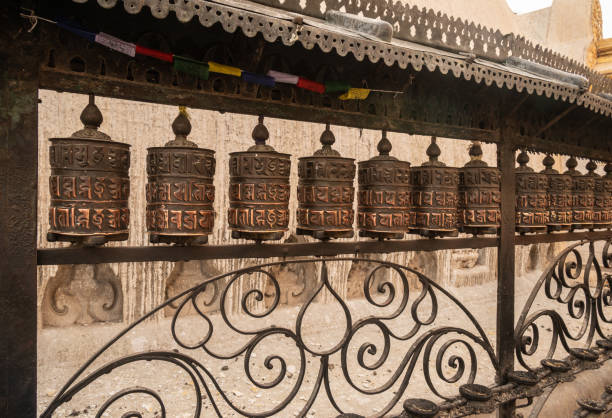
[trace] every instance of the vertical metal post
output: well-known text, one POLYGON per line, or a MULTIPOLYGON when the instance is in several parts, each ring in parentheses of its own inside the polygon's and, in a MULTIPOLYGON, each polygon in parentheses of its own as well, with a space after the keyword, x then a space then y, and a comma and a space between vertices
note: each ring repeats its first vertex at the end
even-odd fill
MULTIPOLYGON (((514 244, 515 228, 515 152, 513 148, 512 139, 507 133, 503 120, 500 135, 500 143, 497 148, 498 166, 501 171, 501 230, 498 251, 497 309, 496 348, 500 366, 500 375, 496 377, 500 383, 504 382, 507 373, 513 370, 514 364, 514 331, 515 275, 515 248, 514 244)), ((499 407, 498 414, 499 418, 514 417, 515 402, 510 402, 499 407)))
POLYGON ((2 332, 0 350, 0 417, 36 417, 37 325, 37 274, 36 251, 37 205, 37 121, 39 48, 32 35, 21 28, 22 20, 10 11, 0 10, 2 14, 11 12, 11 18, 2 20, 6 25, 0 29, 0 317, 2 321, 2 332))

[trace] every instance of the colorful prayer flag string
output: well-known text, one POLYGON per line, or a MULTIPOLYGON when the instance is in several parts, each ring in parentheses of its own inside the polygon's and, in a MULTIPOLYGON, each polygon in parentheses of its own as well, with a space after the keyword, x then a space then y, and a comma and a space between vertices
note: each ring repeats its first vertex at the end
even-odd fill
MULTIPOLYGON (((173 68, 178 72, 188 74, 203 80, 209 80, 209 72, 238 77, 246 82, 272 88, 278 83, 294 85, 300 88, 322 94, 340 94, 339 100, 366 100, 371 92, 403 94, 402 91, 379 90, 364 88, 352 88, 348 82, 338 81, 328 81, 322 83, 292 74, 271 70, 265 75, 244 71, 239 68, 210 61, 208 63, 164 52, 128 42, 103 32, 95 33, 87 31, 70 22, 63 20, 54 21, 37 16, 32 12, 28 14, 21 14, 22 18, 38 19, 55 24, 61 28, 83 38, 134 58, 136 54, 146 56, 173 64, 173 68)), ((33 28, 37 23, 33 23, 33 28)))

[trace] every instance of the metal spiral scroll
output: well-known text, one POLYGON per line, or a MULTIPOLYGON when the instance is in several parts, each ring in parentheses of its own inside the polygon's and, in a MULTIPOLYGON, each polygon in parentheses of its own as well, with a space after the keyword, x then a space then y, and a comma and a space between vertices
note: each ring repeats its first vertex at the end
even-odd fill
MULTIPOLYGON (((385 415, 409 395, 409 383, 420 360, 424 379, 430 391, 441 399, 449 399, 457 393, 445 395, 442 385, 458 382, 473 383, 481 367, 498 369, 498 362, 487 336, 472 314, 451 294, 419 272, 400 265, 375 260, 352 258, 333 258, 272 263, 247 268, 208 279, 199 285, 168 300, 128 327, 104 346, 73 375, 42 415, 48 417, 94 381, 123 366, 152 361, 164 362, 182 369, 191 381, 195 394, 194 417, 200 416, 203 402, 209 402, 220 417, 220 402, 233 410, 232 414, 254 417, 265 417, 277 414, 290 405, 304 384, 308 368, 313 367, 314 382, 308 384, 308 398, 298 416, 306 415, 322 391, 338 413, 363 412, 359 410, 347 411, 338 402, 334 383, 338 378, 329 374, 330 359, 340 359, 343 382, 363 396, 387 395, 376 416, 385 415), (226 361, 243 359, 245 380, 262 390, 273 390, 288 377, 287 363, 300 361, 295 378, 284 392, 289 392, 279 401, 269 401, 265 411, 246 411, 230 398, 215 376, 211 367, 189 355, 174 350, 139 353, 110 362, 91 372, 85 373, 109 348, 143 321, 170 304, 179 307, 172 318, 171 331, 174 341, 183 349, 195 354, 201 350, 213 358, 226 361), (229 289, 242 278, 256 273, 272 285, 272 295, 263 289, 251 289, 241 296, 240 307, 251 323, 263 320, 279 308, 280 283, 268 267, 306 263, 320 264, 320 279, 307 300, 303 303, 292 327, 266 325, 251 329, 231 315, 229 289), (335 261, 367 262, 375 266, 364 279, 363 288, 366 302, 373 310, 386 312, 353 320, 350 309, 330 283, 327 264, 335 261), (304 336, 303 319, 315 300, 323 292, 328 292, 333 303, 339 303, 343 317, 338 319, 344 327, 342 337, 328 348, 323 349, 312 346, 304 336), (265 339, 286 337, 296 345, 298 354, 292 358, 269 351, 262 364, 274 378, 265 380, 253 373, 254 352, 265 339), (192 305, 198 317, 204 320, 207 329, 196 343, 191 343, 180 337, 176 327, 182 318, 181 311, 192 305), (471 330, 449 326, 437 326, 438 298, 443 296, 462 311, 471 330), (220 317, 213 320, 200 308, 197 298, 211 285, 223 284, 228 278, 220 297, 220 317), (220 352, 209 343, 217 331, 214 321, 223 325, 223 330, 247 341, 237 349, 220 352), (356 372, 374 373, 384 367, 390 372, 390 377, 377 387, 362 387, 353 379, 356 372), (360 343, 357 337, 365 327, 375 327, 382 341, 364 341, 352 355, 349 350, 350 342, 360 343), (375 274, 387 270, 399 279, 394 284, 387 274, 383 280, 375 281, 375 274), (391 355, 393 346, 402 342, 412 343, 398 355, 391 355), (397 332, 391 322, 403 315, 401 322, 409 326, 402 332, 397 332), (410 289, 407 274, 416 275, 421 289, 410 289), (418 293, 409 304, 410 290, 418 293), (253 309, 253 302, 260 303, 260 310, 253 309), (398 366, 394 367, 388 363, 392 359, 398 366), (396 289, 397 282, 401 284, 402 289, 396 289), (484 351, 488 356, 476 355, 484 351), (271 296, 266 305, 265 296, 271 296)), ((161 410, 161 416, 166 416, 167 408, 160 393, 150 388, 135 386, 120 390, 109 398, 98 410, 96 416, 100 416, 118 401, 129 395, 137 394, 153 398, 161 410)), ((143 413, 131 410, 124 417, 141 417, 143 413)))
POLYGON ((592 241, 588 243, 588 255, 585 261, 579 250, 588 242, 584 241, 572 245, 561 252, 547 267, 534 287, 520 316, 515 331, 516 356, 521 365, 529 370, 533 370, 526 360, 530 359, 539 360, 554 358, 559 341, 567 353, 574 348, 590 348, 595 336, 605 339, 612 339, 612 271, 612 254, 610 250, 611 240, 604 243, 601 255, 601 265, 597 257, 598 253, 592 241), (550 308, 540 310, 530 313, 535 299, 542 289, 546 298, 559 304, 561 311, 550 308), (551 341, 540 351, 540 332, 538 326, 548 321, 551 327, 551 341), (570 330, 570 326, 576 324, 580 327, 575 333, 570 330), (544 356, 538 355, 546 351, 544 356), (562 315, 563 310, 567 311, 562 315))

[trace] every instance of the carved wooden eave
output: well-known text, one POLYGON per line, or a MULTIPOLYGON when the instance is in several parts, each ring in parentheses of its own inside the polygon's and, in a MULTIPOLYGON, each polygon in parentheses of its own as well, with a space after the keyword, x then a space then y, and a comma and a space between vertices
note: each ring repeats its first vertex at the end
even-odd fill
MULTIPOLYGON (((171 65, 144 59, 124 57, 103 47, 74 39, 49 25, 43 27, 47 53, 41 69, 40 87, 51 89, 170 104, 179 103, 193 107, 322 123, 330 121, 330 110, 334 124, 356 127, 499 143, 501 122, 508 126, 516 145, 536 151, 578 155, 599 160, 612 160, 612 144, 607 139, 612 129, 612 101, 605 96, 612 91, 612 81, 578 63, 529 43, 519 36, 508 35, 436 13, 379 0, 362 3, 363 10, 358 10, 352 0, 335 0, 322 3, 311 0, 206 1, 202 0, 125 0, 122 7, 114 0, 65 0, 60 2, 64 12, 88 29, 105 31, 133 42, 146 31, 174 39, 167 52, 184 53, 196 59, 217 59, 253 72, 264 72, 270 69, 292 72, 319 81, 341 78, 360 88, 365 79, 371 88, 404 91, 401 95, 371 93, 367 100, 348 102, 282 85, 269 90, 215 74, 207 81, 198 81, 174 72, 171 65), (372 17, 380 15, 393 26, 393 38, 389 43, 324 21, 323 4, 326 10, 337 10, 372 17), (587 88, 506 65, 508 57, 520 58, 586 79, 587 88), (75 57, 85 62, 79 71, 72 68, 75 57), (184 39, 201 49, 183 50, 184 39), (217 42, 210 53, 211 40, 217 42)), ((56 9, 41 2, 39 12, 55 13, 56 9)))
MULTIPOLYGON (((504 35, 499 32, 429 10, 411 8, 383 0, 364 2, 365 7, 359 8, 354 1, 325 1, 307 0, 303 9, 298 1, 282 0, 218 0, 214 1, 192 0, 173 2, 166 0, 129 0, 122 2, 127 13, 138 14, 146 5, 154 18, 165 19, 173 12, 178 20, 184 24, 196 18, 205 28, 220 23, 227 32, 234 33, 239 27, 248 38, 261 34, 267 42, 281 41, 288 46, 298 43, 308 50, 317 46, 326 53, 334 51, 342 57, 350 53, 360 62, 367 57, 373 64, 381 60, 388 66, 398 65, 403 70, 410 65, 416 72, 426 68, 430 71, 438 70, 443 74, 450 73, 456 77, 505 88, 551 97, 580 105, 607 116, 612 115, 612 102, 591 93, 587 93, 574 86, 501 64, 510 56, 519 57, 583 76, 589 80, 593 92, 612 93, 612 83, 579 63, 532 44, 513 34, 504 35), (346 30, 326 22, 323 9, 344 11, 373 18, 381 17, 394 25, 396 37, 390 42, 375 40, 360 33, 346 30), (462 52, 476 57, 466 56, 462 52)), ((99 5, 105 8, 113 8, 118 0, 97 0, 99 5)), ((88 0, 72 0, 82 4, 88 0)))

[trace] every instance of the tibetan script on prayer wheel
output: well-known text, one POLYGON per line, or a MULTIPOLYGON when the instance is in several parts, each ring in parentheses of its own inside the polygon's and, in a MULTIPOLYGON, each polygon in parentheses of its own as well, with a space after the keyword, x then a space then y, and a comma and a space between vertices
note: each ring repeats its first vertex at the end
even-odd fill
POLYGON ((49 180, 51 204, 49 210, 49 222, 50 228, 47 235, 49 241, 64 241, 89 245, 100 245, 112 240, 119 241, 128 239, 129 217, 128 200, 130 191, 129 174, 130 158, 129 145, 112 141, 108 135, 98 131, 103 119, 92 95, 88 104, 80 116, 85 128, 78 131, 68 138, 51 138, 50 155, 51 174, 49 180))
POLYGON ((300 157, 298 167, 298 173, 299 181, 297 191, 298 201, 296 234, 301 235, 309 235, 315 238, 323 240, 338 238, 351 238, 354 234, 353 228, 354 214, 353 205, 355 168, 354 159, 341 157, 339 153, 331 148, 335 140, 334 136, 329 127, 329 123, 320 138, 322 148, 309 157, 300 157))
POLYGON ((241 238, 260 241, 281 239, 289 224, 289 211, 288 207, 290 194, 289 176, 290 172, 290 155, 278 153, 270 146, 264 143, 269 137, 268 129, 263 125, 263 117, 259 117, 259 123, 254 129, 252 134, 255 144, 246 151, 231 153, 229 162, 230 178, 229 192, 230 206, 228 210, 228 222, 231 229, 233 238, 241 238))
POLYGON ((358 162, 358 203, 357 224, 360 231, 360 236, 382 239, 401 239, 409 228, 414 225, 415 217, 411 202, 410 162, 401 161, 389 155, 392 147, 384 131, 377 148, 380 154, 367 161, 358 162))
POLYGON ((607 173, 601 178, 601 191, 602 195, 603 205, 605 209, 602 215, 602 222, 600 223, 600 227, 609 229, 612 228, 612 163, 608 162, 604 167, 604 171, 607 173))
POLYGON ((586 165, 589 172, 586 176, 593 177, 594 181, 593 217, 593 228, 598 229, 607 228, 609 224, 607 201, 610 197, 610 191, 606 183, 610 181, 594 172, 597 167, 595 162, 591 161, 586 165))
POLYGON ((501 177, 500 170, 495 167, 489 167, 486 162, 482 160, 482 149, 479 141, 475 141, 470 148, 469 153, 471 160, 463 167, 459 169, 458 225, 461 232, 469 233, 474 235, 483 234, 496 234, 501 221, 501 215, 500 206, 501 202, 500 181, 501 177))
POLYGON ((564 173, 572 176, 572 230, 589 229, 593 228, 594 185, 595 181, 595 176, 583 175, 580 171, 576 170, 577 162, 574 157, 570 157, 566 163, 568 170, 564 173))
POLYGON ((551 155, 547 155, 542 162, 545 168, 541 173, 546 175, 548 180, 547 197, 547 205, 548 217, 547 228, 549 232, 556 231, 566 231, 571 229, 572 217, 572 177, 567 174, 562 174, 553 168, 554 163, 554 159, 551 155))
POLYGON ((147 209, 146 213, 147 229, 150 234, 150 243, 174 243, 182 245, 206 244, 208 234, 212 233, 215 215, 213 207, 215 192, 213 181, 215 170, 214 151, 197 147, 195 143, 186 139, 191 130, 191 125, 186 115, 181 111, 171 126, 176 138, 162 147, 148 148, 147 167, 148 181, 146 188, 147 209))
POLYGON ((520 233, 530 233, 528 232, 541 233, 546 232, 548 221, 547 195, 548 185, 548 178, 546 174, 536 173, 532 168, 528 167, 529 157, 524 151, 519 154, 517 161, 520 165, 515 169, 516 185, 516 230, 520 233))
POLYGON ((429 237, 444 236, 457 236, 458 189, 459 175, 458 169, 454 167, 447 167, 443 162, 437 161, 441 152, 439 147, 436 143, 436 138, 432 137, 431 143, 427 150, 429 160, 419 167, 411 168, 412 201, 415 213, 415 224, 410 228, 410 232, 429 237))

